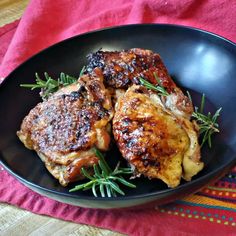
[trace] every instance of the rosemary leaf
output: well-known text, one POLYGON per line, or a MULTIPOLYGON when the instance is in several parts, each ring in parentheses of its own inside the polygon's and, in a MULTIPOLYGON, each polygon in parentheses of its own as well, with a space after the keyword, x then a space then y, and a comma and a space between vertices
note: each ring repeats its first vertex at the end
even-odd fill
POLYGON ((112 181, 110 181, 109 184, 112 188, 114 190, 118 193, 122 195, 125 195, 125 193, 120 189, 119 185, 112 181))
POLYGON ((104 184, 101 183, 99 186, 101 195, 103 197, 107 196, 105 194, 104 188, 104 184))
MULTIPOLYGON (((79 79, 69 75, 68 75, 62 72, 60 73, 60 77, 58 79, 54 79, 51 77, 49 75, 46 71, 44 74, 45 80, 41 79, 37 72, 35 75, 36 79, 35 82, 37 83, 33 84, 20 84, 20 87, 31 88, 31 90, 37 89, 41 89, 41 93, 39 94, 43 97, 42 98, 46 99, 52 94, 58 90, 62 87, 64 87, 74 83, 79 79)), ((85 68, 86 67, 83 67, 80 73, 79 77, 80 77, 84 74, 85 68)))
POLYGON ((79 77, 81 77, 84 73, 86 68, 87 67, 83 66, 80 72, 79 77))
POLYGON ((95 163, 94 165, 94 173, 96 177, 101 178, 102 178, 101 174, 97 165, 95 163))
MULTIPOLYGON (((165 89, 163 86, 159 85, 154 85, 146 80, 140 77, 139 79, 141 84, 147 88, 148 89, 158 92, 158 95, 163 96, 168 96, 169 94, 165 89)), ((154 76, 156 79, 158 83, 158 80, 160 84, 160 80, 157 77, 157 75, 156 77, 154 72, 154 76)))
MULTIPOLYGON (((203 92, 202 96, 200 108, 199 113, 203 113, 204 108, 205 104, 205 95, 203 92)), ((209 114, 209 113, 208 112, 208 114, 209 114)))
MULTIPOLYGON (((74 188, 69 190, 69 192, 72 192, 84 189, 85 184, 81 184, 74 187, 74 188)), ((92 183, 91 182, 91 181, 87 183, 88 184, 92 183)))
POLYGON ((96 186, 95 182, 92 186, 92 191, 94 196, 97 197, 96 186))
POLYGON ((95 183, 95 185, 97 184, 93 181, 92 181, 88 182, 88 183, 84 185, 83 191, 84 191, 88 190, 92 188, 95 183))
POLYGON ((216 111, 214 115, 213 115, 209 112, 208 111, 207 115, 203 114, 205 105, 205 94, 202 94, 200 109, 197 108, 199 107, 195 107, 195 111, 193 112, 192 116, 196 121, 199 126, 200 129, 199 132, 202 136, 203 134, 201 145, 202 146, 207 142, 209 147, 211 148, 212 146, 212 140, 211 140, 213 133, 218 133, 219 131, 219 124, 217 123, 217 119, 220 115, 222 108, 220 108, 216 111))
POLYGON ((101 197, 116 197, 118 193, 122 195, 126 195, 125 194, 121 188, 120 185, 121 184, 131 188, 137 187, 133 184, 127 181, 123 178, 123 174, 131 174, 133 173, 131 169, 132 168, 120 168, 118 163, 116 167, 112 172, 112 170, 106 162, 104 157, 100 151, 96 149, 94 149, 94 151, 99 160, 98 164, 93 166, 94 173, 92 177, 84 168, 81 169, 81 173, 90 180, 86 183, 75 186, 73 189, 69 190, 70 192, 80 190, 92 190, 93 195, 98 198, 98 193, 99 193, 101 197))
POLYGON ((117 180, 122 183, 122 184, 127 186, 131 188, 135 188, 136 186, 133 184, 127 181, 123 178, 122 177, 118 177, 117 180))
POLYGON ((102 163, 104 167, 104 170, 108 171, 106 172, 111 172, 112 171, 110 167, 109 167, 102 154, 98 149, 95 149, 95 153, 96 155, 102 163))
POLYGON ((85 168, 84 170, 83 166, 81 170, 84 176, 91 180, 95 180, 94 179, 86 170, 85 168))
POLYGON ((112 195, 111 189, 107 186, 109 185, 105 185, 107 196, 109 197, 113 196, 112 195))
POLYGON ((190 94, 189 91, 186 91, 188 97, 190 102, 192 103, 192 99, 190 94))

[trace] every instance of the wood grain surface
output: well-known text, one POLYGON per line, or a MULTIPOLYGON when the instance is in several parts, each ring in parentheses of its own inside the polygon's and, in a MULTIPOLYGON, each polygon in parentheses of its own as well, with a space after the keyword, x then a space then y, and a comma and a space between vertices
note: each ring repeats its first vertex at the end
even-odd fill
POLYGON ((0 27, 4 25, 12 22, 17 19, 19 19, 22 15, 29 1, 30 0, 0 0, 0 27))
POLYGON ((23 236, 27 235, 34 236, 61 236, 59 235, 74 236, 80 235, 87 236, 113 236, 117 235, 117 236, 121 235, 121 234, 98 228, 85 225, 68 222, 56 219, 50 217, 37 215, 27 211, 5 204, 0 203, 0 236, 23 236))
MULTIPOLYGON (((0 236, 23 236, 27 235, 34 236, 46 236, 63 235, 70 236, 74 235, 93 236, 120 236, 121 234, 98 228, 80 224, 77 224, 60 220, 45 216, 37 215, 32 213, 4 203, 0 203, 0 236)), ((0 0, 0 27, 6 24, 13 22, 21 17, 26 7, 30 0, 0 0)))

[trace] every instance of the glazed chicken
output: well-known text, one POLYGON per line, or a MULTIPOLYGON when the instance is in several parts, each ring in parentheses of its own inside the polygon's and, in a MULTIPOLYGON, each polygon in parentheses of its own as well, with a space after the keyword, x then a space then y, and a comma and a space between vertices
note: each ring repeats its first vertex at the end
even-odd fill
POLYGON ((161 98, 156 93, 149 90, 142 86, 132 85, 124 95, 120 97, 116 105, 113 123, 113 131, 115 139, 123 157, 128 161, 135 170, 136 174, 142 174, 150 179, 157 178, 162 180, 170 187, 177 187, 180 183, 181 177, 189 181, 193 175, 197 173, 203 168, 203 164, 200 160, 200 150, 194 125, 186 118, 176 116, 172 111, 167 108, 161 98))
POLYGON ((100 50, 87 56, 88 61, 88 65, 86 67, 87 72, 90 73, 97 67, 102 69, 104 77, 104 82, 106 86, 118 89, 127 89, 130 85, 135 84, 139 84, 139 78, 144 71, 154 67, 157 71, 157 75, 162 78, 168 83, 170 82, 168 78, 168 74, 166 69, 159 55, 149 50, 136 48, 128 50, 110 52, 112 51, 102 51, 100 50))
POLYGON ((20 131, 17 132, 17 135, 27 148, 35 150, 40 157, 51 174, 64 186, 71 182, 84 178, 80 172, 82 167, 90 171, 93 164, 98 164, 98 159, 95 154, 93 146, 103 151, 108 150, 110 141, 110 125, 109 123, 113 116, 113 109, 110 96, 103 83, 103 77, 99 70, 95 70, 92 76, 85 75, 80 78, 77 83, 62 88, 46 100, 40 103, 34 108, 30 112, 23 120, 20 131))
POLYGON ((99 67, 103 72, 105 85, 108 87, 115 105, 115 115, 113 121, 113 129, 114 137, 123 156, 134 168, 137 174, 142 174, 150 178, 160 178, 170 187, 175 187, 179 185, 181 176, 188 181, 203 168, 203 164, 200 160, 200 148, 198 142, 198 128, 196 124, 190 122, 190 118, 193 111, 193 107, 191 102, 176 85, 171 78, 166 68, 159 55, 149 50, 137 48, 119 52, 109 52, 99 51, 88 55, 88 60, 87 73, 91 73, 95 67, 99 67), (160 96, 155 92, 146 89, 140 85, 140 77, 155 85, 161 85, 168 92, 169 96, 160 96))
POLYGON ((113 99, 113 104, 115 104, 119 96, 123 95, 126 90, 133 84, 140 85, 140 76, 153 84, 158 84, 154 75, 155 73, 162 85, 171 95, 167 97, 166 106, 171 110, 177 115, 184 116, 189 118, 193 112, 193 108, 192 104, 189 100, 175 84, 171 78, 159 54, 155 53, 150 50, 143 49, 137 48, 132 49, 123 51, 117 51, 113 52, 100 50, 87 56, 88 61, 88 65, 86 67, 86 71, 88 74, 93 73, 93 70, 98 67, 102 70, 104 78, 104 83, 107 89, 108 88, 113 99))
POLYGON ((181 177, 188 181, 203 168, 203 164, 200 160, 200 148, 198 142, 198 126, 190 120, 193 110, 192 103, 174 83, 159 55, 149 50, 136 48, 130 50, 111 52, 100 50, 94 53, 89 54, 85 74, 76 83, 62 88, 32 109, 23 121, 17 135, 27 148, 35 150, 40 157, 51 174, 64 186, 71 182, 84 178, 80 168, 84 167, 91 173, 93 165, 98 163, 98 159, 95 154, 94 147, 102 151, 108 151, 110 142, 111 122, 115 141, 122 155, 134 169, 136 176, 143 175, 151 179, 161 179, 170 187, 177 187, 180 183, 181 177), (158 85, 164 88, 168 95, 164 96, 142 85, 140 77, 154 85, 158 85))

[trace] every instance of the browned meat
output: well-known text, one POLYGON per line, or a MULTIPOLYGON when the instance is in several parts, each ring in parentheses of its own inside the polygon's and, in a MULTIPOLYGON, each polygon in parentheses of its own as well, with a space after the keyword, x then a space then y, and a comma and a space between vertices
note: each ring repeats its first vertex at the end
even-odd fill
POLYGON ((125 51, 117 52, 107 52, 99 51, 88 56, 88 60, 87 73, 92 73, 94 68, 98 67, 102 69, 104 77, 104 82, 112 95, 115 106, 115 115, 113 121, 113 131, 115 139, 123 156, 135 167, 137 173, 143 174, 150 178, 160 178, 171 187, 177 186, 180 182, 181 176, 187 180, 191 180, 192 176, 198 172, 203 168, 203 164, 200 160, 200 148, 198 142, 198 135, 194 125, 190 122, 190 118, 193 111, 193 107, 191 102, 176 85, 170 77, 166 68, 159 55, 149 50, 140 49, 136 48, 125 51), (141 77, 153 84, 163 86, 169 94, 168 96, 158 96, 157 93, 147 90, 143 86, 139 86, 141 77), (155 74, 159 80, 156 79, 155 74))
POLYGON ((98 67, 103 70, 104 80, 105 86, 109 89, 115 103, 118 97, 124 93, 132 84, 140 84, 139 78, 141 77, 154 84, 158 84, 153 74, 155 73, 159 79, 161 84, 171 95, 167 98, 166 102, 166 106, 178 115, 190 117, 193 111, 192 103, 189 100, 176 85, 171 78, 166 68, 159 55, 149 50, 135 48, 130 50, 113 52, 105 51, 98 51, 94 53, 88 55, 88 64, 86 70, 89 74, 93 73, 94 68, 98 67))
POLYGON ((197 173, 203 168, 203 164, 200 160, 200 151, 197 133, 193 124, 186 117, 176 116, 171 110, 167 108, 162 98, 155 93, 142 86, 132 85, 124 95, 119 98, 115 108, 115 113, 113 121, 113 131, 115 139, 123 156, 134 168, 137 174, 142 174, 150 179, 154 178, 158 178, 162 180, 170 187, 175 187, 179 185, 182 176, 187 180, 191 180, 191 177, 197 173))
POLYGON ((48 100, 38 104, 22 122, 21 130, 16 133, 27 148, 35 150, 44 162, 47 168, 56 179, 64 186, 71 182, 85 177, 80 172, 82 167, 90 171, 92 166, 98 162, 93 146, 103 151, 107 151, 110 143, 110 123, 114 114, 113 125, 113 135, 123 156, 134 168, 137 175, 142 174, 149 178, 158 178, 162 180, 170 187, 175 187, 179 184, 182 177, 188 181, 203 168, 203 164, 200 160, 200 149, 198 141, 197 127, 189 120, 193 110, 192 103, 175 84, 169 75, 159 55, 149 50, 139 49, 137 48, 119 52, 109 52, 99 51, 88 55, 88 64, 86 68, 86 74, 79 79, 77 83, 63 88, 51 96, 48 100), (167 90, 169 96, 162 96, 142 86, 140 82, 140 77, 155 85, 159 84, 167 90), (113 109, 115 105, 115 116, 113 109))
POLYGON ((102 74, 97 69, 92 77, 87 75, 80 78, 77 83, 68 86, 61 89, 50 97, 47 101, 40 103, 34 108, 30 112, 25 118, 22 123, 21 128, 17 133, 20 139, 25 145, 29 149, 35 150, 44 162, 47 168, 55 178, 59 179, 59 182, 64 186, 73 181, 83 178, 83 176, 80 172, 82 167, 89 169, 99 161, 94 153, 93 146, 104 151, 108 150, 110 139, 110 127, 109 122, 113 115, 113 110, 109 93, 104 87, 102 74))
POLYGON ((94 68, 98 67, 102 69, 106 86, 114 88, 126 89, 132 84, 139 84, 139 77, 144 75, 142 73, 149 69, 154 67, 157 74, 163 81, 166 86, 170 88, 175 86, 173 82, 169 77, 168 73, 159 55, 154 53, 150 50, 138 49, 130 49, 130 50, 118 52, 98 51, 94 53, 88 55, 88 64, 86 68, 90 74, 94 68))

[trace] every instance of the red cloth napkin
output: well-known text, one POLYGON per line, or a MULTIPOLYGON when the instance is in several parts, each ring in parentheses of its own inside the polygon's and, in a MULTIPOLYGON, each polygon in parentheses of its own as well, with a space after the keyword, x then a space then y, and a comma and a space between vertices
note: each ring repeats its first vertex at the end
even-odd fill
MULTIPOLYGON (((0 76, 4 77, 22 62, 34 54, 46 47, 71 36, 103 27, 137 23, 168 23, 192 26, 211 31, 234 41, 236 40, 236 1, 218 0, 161 0, 157 1, 151 0, 142 1, 138 0, 118 0, 114 1, 84 0, 63 0, 57 1, 43 0, 33 0, 29 5, 14 34, 15 28, 18 22, 0 29, 0 76)), ((21 184, 4 170, 0 171, 0 201, 9 203, 39 214, 43 214, 70 221, 102 227, 131 235, 229 235, 235 235, 236 229, 236 169, 214 185, 210 186, 199 193, 165 206, 144 210, 123 210, 115 211, 86 209, 68 205, 44 197, 30 190, 21 184)))
POLYGON ((18 65, 32 55, 49 46, 68 37, 100 28, 118 25, 140 23, 166 23, 186 25, 201 28, 221 35, 231 40, 236 40, 236 29, 235 25, 236 21, 236 1, 218 0, 122 0, 111 1, 103 0, 63 0, 57 1, 43 0, 33 0, 29 5, 22 19, 4 58, 0 70, 0 76, 4 77, 18 65))

